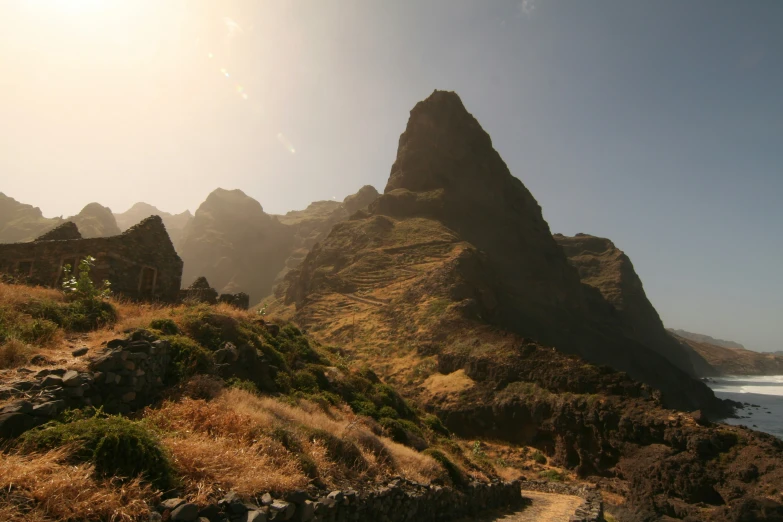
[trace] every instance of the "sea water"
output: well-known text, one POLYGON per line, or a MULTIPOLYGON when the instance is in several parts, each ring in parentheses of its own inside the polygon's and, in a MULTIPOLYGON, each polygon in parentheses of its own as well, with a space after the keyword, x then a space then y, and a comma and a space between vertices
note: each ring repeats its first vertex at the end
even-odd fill
POLYGON ((707 383, 719 398, 730 399, 747 405, 742 409, 737 409, 737 416, 742 418, 725 419, 723 422, 734 425, 744 425, 750 428, 769 433, 783 439, 783 375, 775 376, 730 376, 711 378, 707 383))

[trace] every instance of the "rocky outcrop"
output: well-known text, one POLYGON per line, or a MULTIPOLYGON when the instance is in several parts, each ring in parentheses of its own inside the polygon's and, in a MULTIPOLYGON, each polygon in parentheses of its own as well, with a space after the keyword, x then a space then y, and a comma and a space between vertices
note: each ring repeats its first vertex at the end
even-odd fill
MULTIPOLYGON (((537 340, 565 352, 576 354, 591 362, 610 365, 662 391, 665 404, 683 410, 701 409, 717 415, 729 413, 730 408, 715 397, 710 389, 656 351, 644 333, 629 329, 612 304, 596 288, 584 283, 550 232, 538 203, 520 180, 513 176, 492 145, 490 138, 454 92, 437 91, 413 108, 383 195, 371 203, 368 209, 333 227, 330 235, 314 248, 278 292, 286 304, 295 304, 303 321, 323 313, 323 305, 316 313, 307 312, 328 294, 354 294, 358 289, 372 294, 377 302, 390 302, 383 296, 396 287, 397 306, 422 306, 435 295, 452 303, 468 318, 537 340)), ((418 331, 418 338, 443 336, 431 325, 418 331)), ((659 341, 679 356, 678 345, 659 341)))
POLYGON ((42 370, 0 388, 0 399, 23 397, 0 409, 0 438, 16 437, 23 432, 54 418, 67 409, 77 409, 89 406, 100 407, 108 413, 128 413, 148 404, 155 398, 163 387, 171 359, 169 342, 158 338, 141 329, 126 339, 115 339, 108 342, 106 351, 90 362, 90 372, 81 372, 65 369, 42 370))
POLYGON ((138 202, 125 212, 114 214, 117 224, 122 231, 126 230, 137 223, 152 215, 156 215, 160 216, 167 230, 176 249, 178 249, 183 236, 184 230, 188 223, 193 219, 193 215, 187 210, 178 214, 173 214, 166 212, 160 210, 154 206, 143 202, 138 202))
POLYGON ((554 238, 563 250, 569 261, 578 271, 582 282, 598 290, 605 301, 611 305, 624 335, 651 348, 665 357, 679 368, 693 376, 709 375, 709 368, 705 361, 687 345, 677 341, 667 333, 657 312, 645 294, 642 282, 637 274, 629 257, 608 239, 579 233, 574 238, 555 233, 554 238))

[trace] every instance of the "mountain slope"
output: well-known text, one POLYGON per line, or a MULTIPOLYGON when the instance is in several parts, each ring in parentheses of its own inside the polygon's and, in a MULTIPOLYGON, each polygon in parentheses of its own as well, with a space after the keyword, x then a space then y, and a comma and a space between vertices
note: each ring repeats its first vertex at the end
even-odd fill
POLYGON ((349 344, 354 337, 357 351, 370 359, 374 345, 390 352, 388 363, 387 371, 401 380, 416 381, 414 366, 422 360, 414 353, 398 373, 392 366, 399 363, 399 351, 412 349, 441 351, 457 341, 449 327, 437 319, 447 308, 477 326, 492 325, 599 363, 611 365, 664 392, 664 404, 685 410, 703 409, 722 414, 729 410, 703 383, 694 380, 651 348, 628 337, 610 305, 596 288, 584 285, 551 234, 537 202, 519 180, 511 175, 487 135, 454 93, 435 91, 428 99, 417 104, 400 139, 398 153, 384 194, 370 205, 367 213, 357 213, 351 220, 336 225, 326 239, 318 244, 278 290, 279 305, 313 328, 320 328, 325 339, 338 339, 349 344))
POLYGON ((68 220, 76 224, 82 237, 86 238, 114 236, 123 233, 118 226, 114 216, 109 208, 93 202, 85 206, 77 215, 69 217, 68 220))
POLYGON ((0 243, 11 243, 31 240, 63 222, 61 218, 45 218, 38 207, 21 203, 12 198, 0 192, 0 243))

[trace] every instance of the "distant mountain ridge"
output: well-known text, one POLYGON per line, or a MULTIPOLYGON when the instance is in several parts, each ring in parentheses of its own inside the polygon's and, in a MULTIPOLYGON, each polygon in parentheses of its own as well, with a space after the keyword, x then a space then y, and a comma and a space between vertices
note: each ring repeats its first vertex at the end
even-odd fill
POLYGON ((690 332, 680 329, 673 329, 669 328, 668 331, 680 337, 702 343, 706 343, 712 345, 727 348, 742 349, 746 349, 744 345, 736 342, 719 339, 714 338, 708 335, 690 332))
POLYGON ((31 241, 67 221, 71 221, 76 224, 82 236, 86 238, 119 235, 121 231, 110 209, 97 203, 89 203, 76 215, 65 218, 45 218, 39 208, 19 202, 12 198, 0 193, 0 243, 7 243, 31 241))

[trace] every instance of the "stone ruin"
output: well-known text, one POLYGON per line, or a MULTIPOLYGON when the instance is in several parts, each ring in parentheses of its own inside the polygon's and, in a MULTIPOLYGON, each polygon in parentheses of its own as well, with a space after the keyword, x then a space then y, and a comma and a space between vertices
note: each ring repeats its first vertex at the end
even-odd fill
POLYGON ((63 266, 68 265, 75 269, 87 255, 96 259, 91 275, 94 281, 110 280, 114 293, 134 299, 153 301, 177 302, 180 290, 183 262, 176 252, 160 217, 151 216, 117 236, 83 239, 75 223, 67 222, 44 234, 31 242, 6 244, 0 244, 0 272, 16 278, 44 286, 57 288, 63 283, 63 266))
POLYGON ((249 295, 242 292, 231 294, 226 293, 218 295, 218 292, 210 286, 206 278, 202 276, 197 278, 188 288, 180 291, 180 301, 188 303, 205 303, 210 304, 225 303, 241 309, 247 310, 249 307, 249 295))

